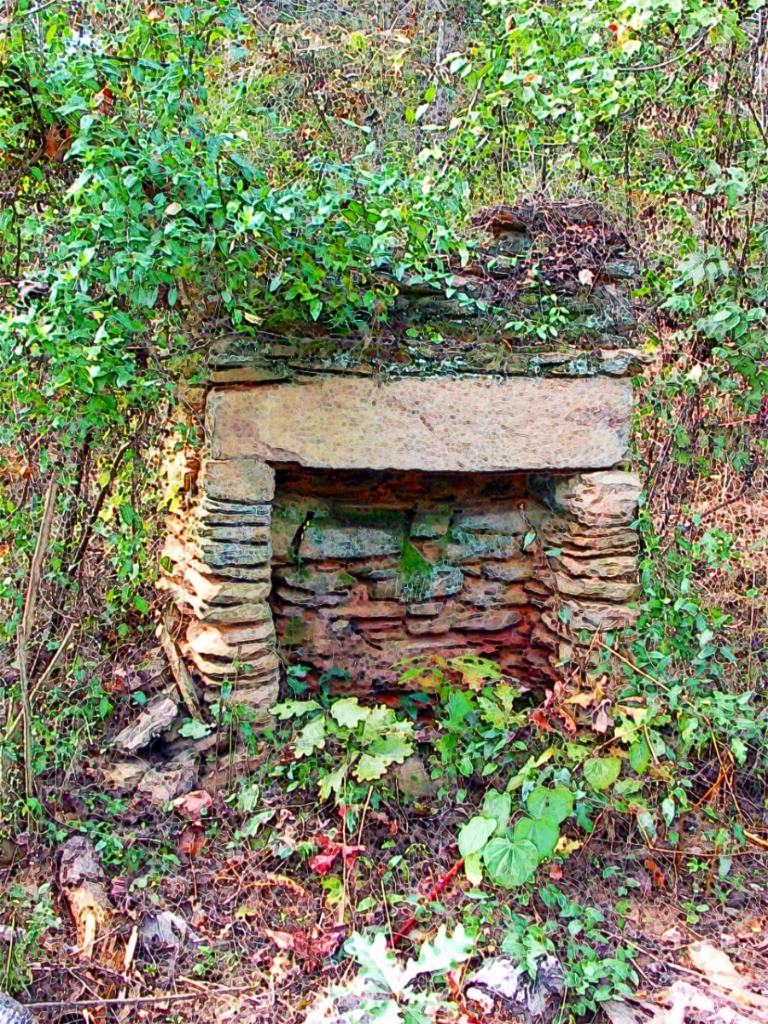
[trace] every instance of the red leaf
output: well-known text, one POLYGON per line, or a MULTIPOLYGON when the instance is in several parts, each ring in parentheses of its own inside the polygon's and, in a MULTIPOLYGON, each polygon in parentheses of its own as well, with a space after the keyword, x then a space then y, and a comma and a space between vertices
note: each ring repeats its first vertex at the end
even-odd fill
POLYGON ((206 844, 206 837, 202 831, 198 828, 190 828, 183 831, 179 839, 178 848, 180 852, 185 853, 192 857, 197 857, 206 844))
POLYGON ((203 811, 208 809, 213 803, 212 797, 204 790, 192 791, 184 797, 183 810, 192 820, 199 820, 203 811))
POLYGON ((553 863, 550 868, 549 872, 549 876, 551 880, 556 881, 562 880, 563 876, 563 869, 559 863, 553 863))
POLYGON ((558 716, 562 719, 564 727, 566 732, 571 734, 576 733, 577 729, 576 723, 572 716, 562 708, 559 708, 557 712, 558 716))
POLYGON ((365 847, 361 845, 352 845, 348 846, 343 846, 341 851, 344 862, 347 867, 353 867, 357 856, 365 850, 365 847))
POLYGON ((336 952, 344 937, 346 929, 344 925, 339 925, 330 931, 316 936, 313 931, 313 936, 309 943, 309 947, 312 953, 318 957, 325 957, 333 955, 336 952))
POLYGON ((265 929, 265 933, 270 940, 282 950, 292 950, 300 959, 315 958, 321 958, 330 956, 336 952, 345 934, 345 925, 339 925, 326 932, 321 932, 314 926, 310 933, 305 930, 299 930, 293 933, 265 929))
POLYGON ((296 935, 286 932, 276 931, 266 928, 265 932, 268 937, 274 943, 281 949, 286 950, 293 950, 295 947, 296 935))
POLYGON ((530 719, 540 732, 548 732, 553 730, 545 713, 539 709, 534 709, 530 715, 530 719))
POLYGON ((309 862, 309 868, 319 874, 323 875, 327 873, 333 865, 337 857, 342 851, 341 847, 333 843, 328 852, 318 854, 311 858, 309 862))
POLYGON ((644 861, 644 865, 650 874, 652 883, 655 888, 662 889, 666 888, 666 879, 664 873, 653 859, 649 858, 644 861))

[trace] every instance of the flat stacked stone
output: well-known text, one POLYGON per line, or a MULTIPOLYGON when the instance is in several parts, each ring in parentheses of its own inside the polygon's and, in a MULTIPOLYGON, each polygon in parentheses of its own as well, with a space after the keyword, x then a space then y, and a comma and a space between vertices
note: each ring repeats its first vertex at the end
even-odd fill
POLYGON ((273 618, 268 599, 271 589, 271 515, 275 481, 273 469, 262 461, 244 459, 237 463, 207 460, 199 482, 202 496, 189 516, 171 516, 168 522, 169 534, 163 553, 163 563, 173 566, 160 585, 171 592, 187 624, 179 650, 205 684, 204 696, 210 703, 219 700, 224 683, 232 688, 232 699, 265 714, 278 695, 279 667, 273 618))

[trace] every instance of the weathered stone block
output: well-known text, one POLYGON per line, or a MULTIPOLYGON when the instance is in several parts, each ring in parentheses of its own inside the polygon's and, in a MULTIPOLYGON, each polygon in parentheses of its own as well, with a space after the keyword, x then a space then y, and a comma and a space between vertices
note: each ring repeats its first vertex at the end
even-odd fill
MULTIPOLYGON (((241 502, 250 504, 269 501, 274 497, 275 481, 274 469, 259 458, 237 457, 232 458, 226 457, 222 460, 207 459, 204 464, 201 479, 201 486, 208 498, 234 503, 241 502)), ((243 455, 252 455, 256 454, 251 452, 243 455)))
POLYGON ((618 629, 633 625, 637 618, 637 610, 628 607, 613 604, 591 603, 579 601, 567 602, 565 607, 570 613, 570 619, 568 625, 571 631, 577 634, 581 631, 594 632, 618 629))
POLYGON ((184 584, 202 601, 210 605, 220 605, 243 604, 265 601, 272 587, 268 581, 256 582, 236 582, 204 576, 191 567, 187 567, 184 576, 184 584))
POLYGON ((343 618, 358 618, 362 619, 373 618, 399 618, 403 613, 403 606, 394 601, 355 601, 336 609, 332 609, 329 613, 330 619, 343 618))
POLYGON ((276 593, 283 601, 304 607, 313 608, 338 607, 342 600, 342 595, 336 594, 317 594, 285 586, 277 586, 276 593))
POLYGON ((250 684, 267 679, 271 679, 274 672, 279 666, 279 659, 272 651, 266 650, 262 653, 252 654, 247 658, 242 659, 242 664, 228 661, 214 661, 211 656, 204 656, 190 648, 188 655, 206 679, 214 679, 234 681, 239 679, 248 680, 250 684))
POLYGON ((199 538, 205 543, 212 541, 223 543, 243 543, 260 545, 268 543, 271 537, 269 525, 239 525, 235 524, 215 525, 204 523, 199 527, 197 533, 199 538))
POLYGON ((486 579, 510 582, 530 580, 534 574, 534 565, 532 560, 520 558, 509 562, 491 563, 483 566, 482 574, 486 579))
MULTIPOLYGON (((610 467, 627 458, 632 412, 632 389, 628 381, 603 378, 577 380, 412 378, 384 383, 352 378, 329 377, 292 385, 267 384, 251 388, 213 388, 207 399, 206 417, 215 459, 260 458, 269 461, 332 469, 508 472, 512 471, 610 467)), ((247 496, 253 489, 244 485, 239 493, 247 496)), ((229 481, 215 496, 225 497, 229 481)))
POLYGON ((267 504, 242 504, 226 502, 214 502, 206 497, 198 504, 194 514, 200 524, 217 525, 258 525, 269 526, 271 518, 271 506, 267 504))
POLYGON ((219 543, 212 541, 202 540, 199 545, 200 554, 206 564, 215 570, 237 567, 253 567, 269 563, 272 556, 272 548, 271 543, 259 545, 250 545, 234 543, 219 543))
POLYGON ((275 630, 273 622, 270 618, 259 623, 223 624, 217 627, 228 646, 234 647, 244 643, 250 643, 256 641, 271 641, 275 635, 275 630))
POLYGON ((244 623, 253 623, 271 620, 272 614, 270 607, 267 603, 263 602, 252 602, 222 606, 212 606, 204 611, 201 617, 202 621, 210 625, 226 625, 244 623))
POLYGON ((282 580, 292 588, 318 594, 345 593, 356 583, 355 578, 346 572, 323 572, 307 566, 296 569, 283 568, 277 574, 278 578, 282 580))
POLYGON ((629 526, 636 518, 641 485, 637 473, 611 470, 566 477, 536 477, 532 482, 552 509, 572 514, 583 526, 600 528, 618 526, 629 526))
POLYGON ((633 583, 629 583, 608 579, 574 578, 563 573, 557 573, 555 577, 558 592, 567 596, 593 598, 602 601, 607 601, 619 603, 626 603, 637 599, 641 591, 640 585, 633 583))
POLYGON ((406 605, 406 610, 409 615, 420 617, 433 617, 439 615, 444 606, 442 602, 429 601, 406 605))
POLYGON ((528 530, 530 520, 517 510, 494 510, 489 509, 467 512, 460 512, 454 515, 451 524, 452 534, 473 533, 507 535, 524 535, 528 530))
POLYGON ((274 638, 274 631, 270 628, 263 640, 253 640, 249 642, 231 643, 232 635, 228 635, 218 628, 201 624, 193 621, 188 628, 186 650, 182 652, 192 651, 203 656, 212 656, 234 660, 248 661, 252 657, 260 657, 264 652, 269 650, 269 641, 274 638))
POLYGON ((424 597, 446 597, 457 593, 462 589, 464 577, 460 569, 453 567, 436 567, 432 572, 430 578, 428 592, 424 597))
POLYGON ((483 579, 465 580, 462 592, 462 599, 474 606, 486 608, 510 606, 521 606, 528 603, 528 598, 524 589, 521 585, 510 584, 500 581, 490 581, 483 579))
POLYGON ((509 559, 520 553, 520 545, 518 540, 512 536, 488 534, 452 534, 453 542, 448 544, 445 550, 445 559, 449 562, 459 563, 472 562, 484 559, 509 559))
POLYGON ((574 558, 564 554, 553 560, 573 576, 606 579, 636 575, 637 568, 636 560, 630 555, 618 555, 607 557, 574 558))
POLYGON ((439 538, 444 536, 447 532, 451 521, 452 509, 448 506, 447 508, 416 512, 411 523, 410 534, 411 538, 439 538))
POLYGON ((299 551, 302 558, 314 560, 333 559, 364 559, 384 555, 401 553, 404 533, 395 526, 370 527, 366 526, 342 526, 331 524, 318 524, 310 523, 303 535, 299 551))
POLYGON ((252 566, 221 566, 214 569, 202 563, 197 563, 197 567, 205 574, 210 573, 214 575, 238 581, 260 582, 271 579, 271 567, 269 563, 252 566))

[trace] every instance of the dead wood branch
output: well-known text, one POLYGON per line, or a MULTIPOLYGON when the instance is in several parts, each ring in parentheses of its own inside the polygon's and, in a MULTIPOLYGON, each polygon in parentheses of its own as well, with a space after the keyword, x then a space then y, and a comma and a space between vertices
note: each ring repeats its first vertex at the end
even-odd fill
POLYGON ((158 631, 158 635, 162 648, 166 655, 173 675, 182 698, 192 717, 199 720, 200 716, 200 710, 195 696, 194 687, 190 674, 182 660, 175 643, 165 626, 161 626, 158 631))
POLYGON ((46 495, 44 508, 36 545, 32 560, 22 619, 17 631, 17 655, 20 678, 21 701, 22 705, 24 773, 25 779, 25 794, 28 801, 34 793, 34 774, 32 754, 32 736, 33 730, 32 711, 27 670, 27 642, 34 628, 37 599, 40 585, 42 565, 48 545, 55 508, 58 480, 55 473, 51 478, 46 495))

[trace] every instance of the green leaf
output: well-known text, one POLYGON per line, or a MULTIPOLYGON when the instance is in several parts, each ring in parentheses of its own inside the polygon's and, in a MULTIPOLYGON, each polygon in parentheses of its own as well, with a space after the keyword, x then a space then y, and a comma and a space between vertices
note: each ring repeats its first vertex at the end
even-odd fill
POLYGON ((564 786, 558 786, 551 790, 541 787, 534 790, 528 797, 528 810, 533 818, 548 818, 554 820, 557 825, 572 813, 574 803, 573 794, 564 786))
POLYGON ((449 660, 448 664, 452 669, 461 673, 464 684, 474 691, 479 691, 486 683, 501 678, 501 671, 497 663, 474 655, 462 655, 449 660))
POLYGON ((539 853, 533 841, 506 837, 490 839, 483 851, 483 861, 494 882, 507 888, 522 886, 534 873, 539 862, 539 853))
POLYGON ((621 762, 619 757, 611 757, 607 758, 592 758, 585 761, 583 768, 585 780, 597 791, 607 790, 618 778, 621 770, 621 762))
POLYGON ((467 934, 462 924, 458 924, 452 935, 448 935, 446 927, 443 923, 439 928, 433 942, 423 941, 417 960, 410 959, 405 966, 402 982, 404 987, 421 974, 428 973, 433 975, 452 969, 458 964, 468 959, 474 952, 476 940, 467 934))
POLYGON ((287 720, 294 717, 300 717, 312 711, 321 709, 321 705, 317 702, 313 700, 304 701, 294 700, 289 700, 283 703, 275 705, 270 709, 275 716, 281 720, 287 720))
POLYGON ((149 610, 147 603, 144 598, 139 595, 136 595, 133 602, 136 609, 143 614, 148 614, 149 610))
POLYGON ((397 734, 391 734, 371 743, 366 750, 371 754, 387 760, 391 763, 401 763, 414 752, 413 742, 397 734))
POLYGON ((370 712, 364 723, 361 739, 362 746, 367 746, 375 740, 395 730, 403 734, 411 734, 414 726, 409 722, 398 722, 393 710, 383 705, 376 705, 370 712))
POLYGON ((324 715, 318 715, 305 726, 298 735, 294 747, 296 756, 300 757, 311 754, 314 750, 323 748, 325 745, 325 719, 324 715))
POLYGON ((629 751, 629 757, 630 765, 639 776, 644 774, 651 760, 651 754, 646 738, 642 737, 632 744, 629 751))
POLYGON ((661 811, 667 825, 667 826, 671 826, 675 818, 676 808, 674 798, 668 797, 661 802, 661 811))
POLYGON ((497 827, 497 819, 475 816, 463 825, 459 833, 458 841, 459 851, 463 858, 480 852, 488 840, 494 833, 497 827))
POLYGON ((313 320, 317 320, 322 312, 323 304, 321 300, 316 298, 311 301, 310 306, 310 312, 313 320))
POLYGON ((363 753, 353 773, 359 782, 373 781, 382 777, 386 772, 392 762, 389 758, 372 755, 368 753, 363 753))
POLYGON ((529 840, 537 849, 540 859, 551 856, 555 849, 559 838, 558 822, 554 819, 549 817, 540 817, 536 818, 524 818, 517 822, 514 832, 515 841, 529 840))
POLYGON ((361 969, 360 974, 364 977, 372 978, 386 989, 396 995, 403 991, 403 968, 398 964, 394 954, 387 948, 387 938, 381 930, 372 939, 355 931, 344 945, 344 952, 354 957, 361 969))
POLYGON ((354 697, 349 697, 334 702, 330 710, 331 715, 340 725, 349 729, 354 729, 358 724, 366 719, 370 713, 370 709, 360 706, 358 699, 354 697))
POLYGON ((480 853, 473 853, 464 857, 464 868, 466 876, 471 883, 476 886, 480 885, 483 880, 482 858, 480 853))
POLYGON ((248 819, 242 830, 242 834, 247 837, 251 837, 255 836, 263 825, 267 823, 275 816, 276 812, 274 809, 269 809, 257 813, 248 819))
POLYGON ((511 796, 507 793, 500 793, 494 789, 490 789, 485 796, 483 806, 483 814, 488 818, 496 819, 497 823, 496 832, 501 835, 506 829, 509 819, 511 811, 511 796))
POLYGON ((213 727, 195 719, 191 719, 183 723, 178 732, 181 736, 195 740, 200 739, 208 735, 213 731, 213 727))
POLYGON ((323 800, 327 800, 332 792, 339 794, 349 767, 349 762, 345 760, 333 771, 321 777, 318 786, 320 795, 323 800))

